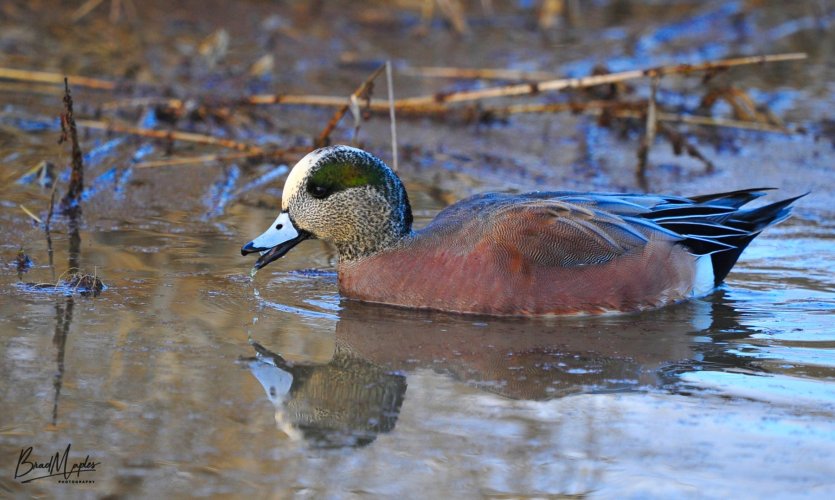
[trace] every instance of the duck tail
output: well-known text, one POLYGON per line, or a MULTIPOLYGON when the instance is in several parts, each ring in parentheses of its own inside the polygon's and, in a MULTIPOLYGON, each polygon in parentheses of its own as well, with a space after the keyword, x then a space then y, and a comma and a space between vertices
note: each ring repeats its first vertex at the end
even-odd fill
POLYGON ((790 215, 793 203, 808 194, 808 192, 798 196, 786 199, 756 208, 736 211, 729 217, 723 221, 723 225, 743 231, 743 233, 716 238, 732 248, 712 253, 711 258, 714 274, 715 285, 719 285, 725 278, 737 261, 741 254, 751 241, 761 233, 766 228, 777 224, 787 219, 790 215))

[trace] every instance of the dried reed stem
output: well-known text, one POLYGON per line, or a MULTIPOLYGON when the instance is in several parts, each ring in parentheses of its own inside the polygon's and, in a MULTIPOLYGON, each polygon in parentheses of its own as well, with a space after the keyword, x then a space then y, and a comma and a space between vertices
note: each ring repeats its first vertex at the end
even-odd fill
POLYGON ((155 168, 176 166, 193 165, 214 162, 223 162, 244 159, 254 159, 259 158, 265 161, 267 160, 283 162, 299 158, 310 151, 309 147, 302 147, 267 151, 260 153, 240 153, 214 154, 185 157, 176 157, 165 159, 141 162, 134 165, 135 168, 155 168))
POLYGON ((154 106, 165 106, 172 109, 180 109, 186 104, 181 99, 158 97, 143 97, 141 98, 134 98, 116 101, 106 102, 100 105, 99 109, 104 110, 116 110, 124 108, 154 106))
POLYGON ((61 125, 62 133, 59 143, 69 141, 71 145, 71 174, 67 191, 61 201, 62 212, 70 214, 72 218, 81 213, 81 197, 84 189, 83 174, 83 156, 78 138, 77 124, 74 118, 73 103, 67 78, 64 78, 64 111, 61 116, 61 125))
POLYGON ((663 66, 640 70, 633 70, 579 78, 550 80, 536 83, 517 84, 474 90, 446 93, 403 99, 399 101, 399 105, 418 106, 443 103, 448 104, 493 98, 536 94, 541 92, 556 91, 572 88, 583 88, 625 81, 650 76, 661 76, 671 74, 686 74, 694 72, 720 70, 742 65, 760 64, 772 62, 798 60, 807 58, 806 53, 786 53, 736 58, 693 64, 683 64, 663 66))
MULTIPOLYGON (((10 68, 0 68, 0 79, 31 82, 38 83, 44 83, 60 85, 64 82, 65 75, 61 73, 38 71, 21 70, 10 68)), ((116 88, 116 83, 110 81, 92 78, 77 76, 69 76, 73 81, 74 86, 103 90, 112 90, 116 88)))
POLYGON ((22 210, 22 211, 36 222, 41 225, 43 222, 39 217, 22 204, 19 204, 19 206, 22 210))
POLYGON ((96 120, 78 120, 77 123, 79 127, 108 131, 106 132, 120 133, 172 141, 179 141, 218 146, 254 154, 261 154, 265 151, 257 146, 229 139, 225 139, 207 135, 173 130, 168 131, 164 130, 148 129, 127 126, 114 123, 96 120))
POLYGON ((391 61, 389 59, 386 63, 386 74, 388 93, 391 137, 392 149, 392 167, 395 172, 398 170, 398 146, 396 128, 396 118, 395 114, 393 81, 391 61))
POLYGON ((482 116, 508 116, 522 114, 557 113, 562 112, 583 113, 587 113, 604 109, 631 110, 640 111, 646 108, 646 101, 629 102, 605 100, 594 100, 596 101, 555 103, 537 103, 521 104, 498 107, 489 107, 480 109, 482 116))
POLYGON ((656 98, 660 80, 659 75, 654 75, 651 79, 651 86, 650 95, 646 110, 646 124, 644 136, 642 138, 637 154, 638 158, 637 175, 641 178, 645 177, 648 160, 650 150, 654 142, 657 128, 657 105, 656 98))
POLYGON ((478 69, 447 67, 417 67, 413 68, 405 68, 400 71, 406 75, 435 78, 468 79, 498 80, 535 81, 550 80, 555 79, 557 75, 547 72, 525 71, 502 69, 494 69, 484 68, 478 69))
POLYGON ((47 246, 49 266, 54 280, 55 279, 54 256, 51 237, 50 228, 51 221, 54 211, 55 200, 58 182, 54 182, 52 187, 44 228, 47 246))
MULTIPOLYGON (((614 117, 639 119, 645 116, 647 102, 643 101, 630 102, 604 101, 596 101, 538 104, 523 104, 500 107, 490 107, 479 110, 480 116, 507 116, 521 114, 555 113, 564 112, 580 113, 598 116, 605 110, 609 110, 614 117)), ((792 127, 775 125, 761 122, 739 120, 697 115, 690 115, 660 112, 656 111, 656 121, 701 126, 731 128, 756 131, 790 134, 797 132, 792 127)))

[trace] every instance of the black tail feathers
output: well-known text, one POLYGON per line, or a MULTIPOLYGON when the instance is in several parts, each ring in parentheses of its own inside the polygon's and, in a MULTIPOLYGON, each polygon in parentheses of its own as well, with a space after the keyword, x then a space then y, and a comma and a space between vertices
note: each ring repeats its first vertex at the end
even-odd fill
POLYGON ((735 248, 718 252, 711 255, 716 285, 720 284, 725 278, 737 261, 743 251, 760 232, 787 219, 790 215, 793 203, 809 193, 808 192, 801 195, 783 200, 757 208, 737 211, 734 215, 725 221, 725 225, 749 232, 745 235, 729 236, 720 239, 735 248))
POLYGON ((750 242, 766 228, 781 222, 789 217, 794 202, 808 193, 751 209, 740 209, 744 205, 766 194, 765 192, 774 188, 755 188, 693 197, 685 199, 671 200, 654 208, 641 216, 652 220, 659 225, 682 236, 680 243, 697 255, 711 255, 716 285, 722 282, 750 242))

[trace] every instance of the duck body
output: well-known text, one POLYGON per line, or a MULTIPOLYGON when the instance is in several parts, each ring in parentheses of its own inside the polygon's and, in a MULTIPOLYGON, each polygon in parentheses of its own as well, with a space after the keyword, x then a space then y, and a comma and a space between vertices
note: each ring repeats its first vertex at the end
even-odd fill
POLYGON ((399 245, 364 258, 339 264, 339 283, 341 295, 361 300, 413 307, 495 315, 536 315, 596 313, 645 309, 688 298, 696 288, 696 258, 676 243, 673 237, 662 232, 654 236, 624 227, 624 222, 609 214, 562 202, 559 194, 537 193, 517 196, 490 194, 464 200, 440 213, 427 227, 405 238, 399 245))
POLYGON ((262 251, 256 269, 279 257, 303 237, 323 237, 334 242, 340 255, 338 270, 340 294, 348 298, 406 307, 488 315, 527 316, 632 312, 658 307, 710 293, 723 280, 747 244, 766 227, 788 218, 793 198, 752 209, 741 208, 767 189, 751 189, 693 197, 608 193, 540 192, 521 194, 488 193, 465 199, 445 209, 423 229, 414 232, 405 189, 388 167, 366 152, 341 146, 315 151, 294 168, 285 186, 282 212, 272 228, 242 248, 243 253, 262 251), (316 199, 297 194, 301 186, 309 193, 321 193, 318 185, 310 186, 311 179, 335 178, 344 177, 349 187, 331 186, 327 195, 316 199), (342 208, 316 206, 323 199, 342 208), (385 169, 379 179, 365 171, 385 169), (363 162, 355 172, 344 165, 363 162), (333 176, 321 175, 321 169, 332 170, 333 176), (372 179, 368 185, 355 178, 372 179))

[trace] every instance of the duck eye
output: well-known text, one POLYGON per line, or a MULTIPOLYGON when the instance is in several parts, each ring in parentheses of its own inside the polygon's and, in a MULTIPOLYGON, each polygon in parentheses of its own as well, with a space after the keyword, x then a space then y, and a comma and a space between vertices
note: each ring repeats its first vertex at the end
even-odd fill
POLYGON ((329 193, 329 189, 320 185, 312 184, 308 186, 308 191, 313 197, 321 199, 326 197, 329 193))

